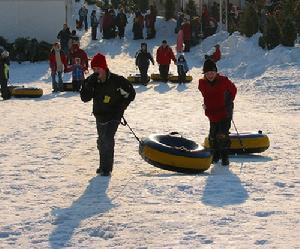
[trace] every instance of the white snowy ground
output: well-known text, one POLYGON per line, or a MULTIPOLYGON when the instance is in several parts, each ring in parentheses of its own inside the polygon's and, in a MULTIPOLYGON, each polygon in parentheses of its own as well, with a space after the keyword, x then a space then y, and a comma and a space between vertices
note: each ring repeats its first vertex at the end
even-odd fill
MULTIPOLYGON (((214 165, 203 174, 188 175, 161 170, 146 163, 138 154, 138 144, 127 127, 120 126, 116 136, 115 163, 112 178, 100 177, 95 174, 99 159, 96 144, 96 131, 94 118, 91 114, 92 103, 84 104, 76 93, 70 92, 51 94, 51 82, 47 62, 11 64, 11 82, 18 85, 42 87, 45 95, 38 99, 13 99, 0 102, 0 113, 1 117, 0 134, 1 149, 0 154, 0 248, 127 248, 272 248, 293 249, 300 248, 299 236, 300 232, 299 156, 300 110, 300 47, 290 48, 278 47, 271 51, 263 51, 257 44, 258 35, 248 39, 236 34, 219 33, 205 40, 186 55, 194 81, 185 85, 151 83, 147 86, 136 86, 137 97, 126 112, 127 121, 140 138, 155 133, 165 134, 174 131, 180 132, 186 137, 201 144, 208 132, 208 121, 201 108, 202 98, 197 89, 197 82, 201 75, 204 54, 211 50, 214 44, 220 43, 224 58, 218 63, 219 71, 229 76, 238 87, 234 119, 239 132, 262 130, 270 137, 271 147, 263 154, 244 156, 231 156, 230 168, 214 165)), ((135 72, 134 57, 141 41, 132 41, 131 24, 127 28, 125 40, 91 41, 89 32, 82 37, 81 44, 91 57, 98 50, 105 54, 111 71, 125 76, 135 72)), ((157 25, 157 40, 147 41, 149 49, 155 55, 157 47, 164 38, 174 47, 176 38, 173 32, 175 23, 159 19, 157 25)), ((149 73, 158 72, 158 65, 149 68, 149 73)), ((171 71, 175 72, 176 68, 172 64, 171 71)), ((67 81, 71 75, 65 75, 67 81)))

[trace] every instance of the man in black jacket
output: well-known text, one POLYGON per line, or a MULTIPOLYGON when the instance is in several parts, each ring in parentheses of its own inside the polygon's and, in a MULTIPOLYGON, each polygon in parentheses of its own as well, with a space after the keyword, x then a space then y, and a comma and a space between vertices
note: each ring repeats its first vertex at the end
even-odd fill
POLYGON ((87 78, 84 83, 80 92, 81 98, 83 102, 87 102, 93 99, 93 113, 96 119, 97 130, 98 134, 97 146, 99 151, 100 159, 100 165, 96 172, 97 173, 104 176, 109 176, 111 173, 113 168, 114 148, 115 142, 114 137, 126 108, 135 97, 135 91, 131 83, 123 77, 110 72, 107 66, 106 60, 104 55, 97 53, 93 58, 91 62, 91 66, 94 72, 94 73, 87 78))

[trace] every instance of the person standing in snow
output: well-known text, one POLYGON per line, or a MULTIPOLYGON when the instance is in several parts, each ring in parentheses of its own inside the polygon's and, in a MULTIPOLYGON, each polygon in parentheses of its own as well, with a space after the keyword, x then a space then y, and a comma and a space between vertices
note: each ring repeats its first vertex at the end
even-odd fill
POLYGON ((68 50, 69 40, 71 36, 71 33, 69 28, 67 24, 65 24, 64 23, 63 28, 58 34, 57 37, 60 41, 61 48, 65 54, 66 55, 67 55, 69 51, 68 50))
POLYGON ((126 14, 124 13, 124 9, 122 8, 120 8, 119 12, 116 17, 116 25, 118 28, 118 35, 120 39, 125 37, 124 36, 125 28, 127 24, 128 23, 126 14))
POLYGON ((96 16, 96 10, 93 10, 90 17, 91 23, 92 41, 93 40, 97 40, 97 29, 99 22, 96 16))
POLYGON ((179 84, 184 83, 186 79, 186 74, 189 70, 186 60, 187 59, 185 59, 183 54, 180 54, 177 60, 177 64, 178 80, 179 84))
POLYGON ((9 77, 9 67, 10 63, 9 58, 9 52, 5 50, 1 50, 0 53, 0 77, 1 91, 1 95, 4 101, 10 98, 10 93, 7 87, 7 85, 9 77))
POLYGON ((78 14, 79 16, 79 21, 82 25, 83 21, 85 26, 85 31, 89 30, 88 29, 88 24, 87 20, 88 10, 84 4, 79 10, 78 14))
POLYGON ((71 53, 70 52, 71 63, 72 65, 75 64, 75 58, 80 58, 81 65, 83 66, 84 70, 88 70, 88 58, 87 54, 84 50, 80 48, 78 43, 74 43, 72 46, 71 53))
POLYGON ((160 76, 164 82, 167 82, 168 80, 169 69, 171 61, 172 59, 176 65, 176 59, 174 54, 172 50, 168 45, 166 40, 162 40, 162 45, 158 48, 156 56, 156 60, 159 65, 159 68, 160 76))
POLYGON ((141 81, 145 86, 148 82, 148 76, 147 74, 150 62, 151 61, 154 66, 154 60, 151 54, 147 50, 147 44, 145 43, 141 43, 141 49, 137 52, 136 57, 135 63, 136 65, 139 69, 141 77, 141 81))
POLYGON ((91 67, 94 73, 87 78, 84 82, 80 92, 81 99, 83 102, 87 102, 93 99, 93 113, 96 119, 96 123, 98 135, 97 146, 99 151, 100 161, 99 167, 95 172, 103 176, 110 176, 113 169, 114 153, 114 148, 115 142, 114 137, 123 116, 124 112, 128 106, 135 98, 136 93, 131 83, 123 77, 109 71, 105 56, 99 53, 97 53, 93 58, 91 62, 91 67))
POLYGON ((74 63, 71 67, 72 73, 72 85, 73 91, 79 92, 81 86, 84 80, 84 78, 85 66, 84 68, 81 64, 81 59, 79 58, 75 58, 75 65, 74 63))
POLYGON ((53 92, 63 91, 63 83, 62 76, 63 72, 67 69, 67 59, 64 53, 61 49, 61 45, 57 42, 55 43, 54 43, 51 51, 49 57, 49 65, 51 70, 52 84, 53 92), (58 77, 58 83, 56 80, 56 74, 58 77))
POLYGON ((233 111, 233 102, 237 93, 237 89, 233 82, 231 82, 228 78, 217 73, 217 69, 216 65, 213 61, 209 59, 204 62, 203 68, 204 78, 200 79, 199 82, 198 88, 202 95, 204 99, 203 107, 205 111, 205 114, 208 118, 210 122, 209 138, 209 142, 210 146, 213 156, 213 163, 217 163, 221 157, 222 165, 226 166, 229 165, 228 150, 230 146, 229 129, 230 129, 233 111))

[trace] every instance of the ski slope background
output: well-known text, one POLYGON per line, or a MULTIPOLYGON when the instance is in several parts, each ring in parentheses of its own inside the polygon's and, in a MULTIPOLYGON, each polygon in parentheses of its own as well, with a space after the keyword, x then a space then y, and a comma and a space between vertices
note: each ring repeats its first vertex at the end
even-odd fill
MULTIPOLYGON (((174 131, 201 144, 208 132, 208 122, 201 107, 202 97, 197 88, 201 76, 204 54, 211 53, 216 42, 220 44, 223 57, 218 64, 219 71, 229 76, 237 85, 238 93, 235 103, 234 120, 239 132, 256 131, 261 130, 269 136, 272 146, 262 154, 243 156, 231 156, 229 168, 216 164, 203 174, 188 175, 161 170, 146 163, 138 154, 138 143, 127 127, 120 126, 116 135, 115 160, 112 178, 96 176, 95 172, 99 162, 96 144, 97 139, 95 121, 91 113, 92 103, 83 104, 77 93, 68 92, 52 94, 51 79, 47 62, 11 64, 11 84, 42 87, 45 95, 38 99, 13 99, 0 102, 0 113, 1 117, 0 134, 1 149, 0 154, 0 248, 213 248, 300 248, 299 236, 300 230, 299 158, 300 108, 300 46, 289 48, 280 46, 270 51, 265 51, 257 46, 258 34, 249 39, 235 33, 230 36, 225 32, 219 32, 192 49, 186 56, 194 81, 189 84, 180 85, 152 82, 147 86, 135 86, 136 98, 124 115, 139 138, 155 133, 165 134, 174 131)), ((105 53, 110 71, 126 76, 135 72, 134 56, 142 41, 132 41, 131 21, 126 30, 125 39, 91 41, 90 32, 82 34, 81 45, 91 58, 96 52, 105 53)), ((157 20, 157 39, 147 40, 148 48, 154 55, 162 40, 166 39, 174 50, 176 41, 174 21, 165 22, 161 17, 157 20)), ((149 73, 158 72, 158 64, 149 67, 149 73)), ((176 73, 176 67, 172 63, 171 72, 176 73)), ((64 76, 65 81, 70 81, 70 74, 64 76)))

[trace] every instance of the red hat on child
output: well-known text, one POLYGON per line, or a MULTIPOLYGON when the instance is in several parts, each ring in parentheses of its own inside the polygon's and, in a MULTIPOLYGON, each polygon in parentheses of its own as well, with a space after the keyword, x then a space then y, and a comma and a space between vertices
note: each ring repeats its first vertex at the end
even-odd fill
POLYGON ((91 63, 91 68, 101 68, 105 70, 109 69, 108 68, 106 61, 106 60, 105 56, 99 53, 98 53, 92 58, 91 63))

